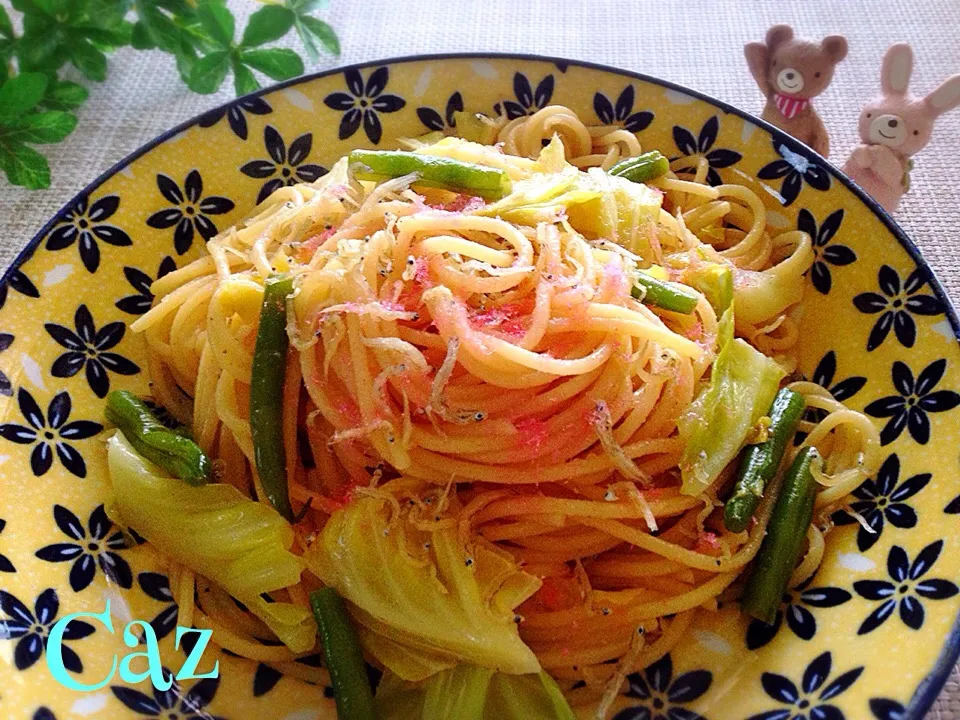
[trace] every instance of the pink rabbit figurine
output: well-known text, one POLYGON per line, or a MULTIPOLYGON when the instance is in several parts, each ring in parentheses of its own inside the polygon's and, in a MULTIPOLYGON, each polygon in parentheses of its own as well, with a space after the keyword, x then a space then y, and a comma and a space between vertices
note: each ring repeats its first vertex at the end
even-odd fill
POLYGON ((913 65, 913 54, 909 45, 898 42, 889 48, 884 57, 881 73, 881 96, 868 103, 862 110, 859 120, 859 132, 862 144, 856 147, 843 167, 843 171, 872 196, 889 212, 895 211, 903 195, 909 188, 909 172, 912 166, 911 157, 927 145, 931 137, 935 119, 941 114, 960 105, 960 75, 954 75, 923 99, 906 94, 913 65))

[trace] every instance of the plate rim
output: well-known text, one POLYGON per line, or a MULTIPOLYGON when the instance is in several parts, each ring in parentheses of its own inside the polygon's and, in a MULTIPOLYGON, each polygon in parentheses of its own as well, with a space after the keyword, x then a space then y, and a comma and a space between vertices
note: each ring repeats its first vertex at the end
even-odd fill
MULTIPOLYGON (((274 84, 210 108, 162 133, 121 158, 70 198, 40 229, 19 252, 0 277, 0 286, 7 284, 10 278, 37 250, 50 231, 80 199, 87 196, 113 176, 147 153, 197 124, 211 114, 226 111, 241 102, 319 79, 347 72, 375 67, 427 61, 438 62, 452 60, 482 60, 489 59, 552 63, 562 72, 573 66, 631 78, 688 95, 753 124, 769 133, 775 142, 784 144, 793 151, 817 162, 834 178, 854 194, 884 225, 914 262, 928 271, 930 288, 943 305, 955 339, 960 344, 960 321, 955 307, 945 288, 915 243, 892 217, 877 201, 832 163, 807 145, 786 133, 762 118, 703 92, 678 83, 635 71, 596 62, 531 53, 483 52, 465 51, 453 53, 428 53, 397 56, 341 65, 274 84)), ((943 688, 950 673, 960 657, 960 612, 958 612, 931 671, 917 685, 905 709, 903 720, 922 720, 943 688)))

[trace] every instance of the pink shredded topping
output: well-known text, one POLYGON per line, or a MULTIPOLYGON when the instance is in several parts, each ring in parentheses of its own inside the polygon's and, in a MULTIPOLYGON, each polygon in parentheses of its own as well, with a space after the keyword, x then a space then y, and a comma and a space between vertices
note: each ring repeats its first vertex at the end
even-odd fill
POLYGON ((480 197, 459 193, 453 201, 446 203, 431 204, 428 206, 436 210, 450 212, 473 212, 485 206, 485 201, 480 197))
POLYGON ((337 228, 331 226, 320 233, 311 237, 303 242, 301 247, 305 248, 310 251, 314 251, 330 238, 337 230, 337 228))
POLYGON ((720 545, 718 539, 718 535, 710 531, 706 531, 699 534, 696 551, 704 554, 715 555, 720 551, 720 545))
POLYGON ((359 425, 361 421, 361 416, 359 411, 354 402, 347 400, 343 400, 336 403, 335 407, 340 414, 347 419, 348 423, 355 425, 359 425))
POLYGON ((354 498, 354 493, 355 489, 360 483, 352 480, 351 482, 336 489, 332 495, 324 499, 321 509, 326 512, 331 514, 351 503, 354 498))
POLYGON ((414 280, 421 285, 427 286, 429 282, 429 269, 427 260, 423 257, 417 257, 415 260, 414 280))
POLYGON ((472 328, 476 330, 487 330, 494 329, 512 339, 519 339, 525 334, 526 316, 532 311, 532 299, 516 303, 511 303, 486 310, 474 310, 470 312, 469 320, 472 328))
POLYGON ((702 323, 698 321, 690 327, 684 334, 688 339, 692 340, 696 340, 701 338, 703 334, 703 330, 702 323))
POLYGON ((528 417, 512 421, 518 433, 517 446, 521 448, 528 449, 537 450, 545 444, 549 436, 547 424, 541 420, 532 417, 528 417))
POLYGON ((604 266, 600 290, 601 294, 611 298, 619 298, 629 295, 629 283, 621 263, 617 260, 613 259, 604 266))

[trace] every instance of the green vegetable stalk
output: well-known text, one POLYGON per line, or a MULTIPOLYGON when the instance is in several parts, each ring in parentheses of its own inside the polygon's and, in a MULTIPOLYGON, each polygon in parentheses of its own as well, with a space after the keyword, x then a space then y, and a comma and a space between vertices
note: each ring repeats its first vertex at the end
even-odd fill
POLYGON ((358 638, 353 628, 341 598, 333 588, 324 588, 310 593, 310 602, 319 632, 325 664, 329 672, 334 690, 338 720, 375 720, 376 716, 372 694, 358 638))
POLYGON ((641 271, 636 278, 636 284, 631 291, 632 296, 647 304, 662 308, 666 310, 684 314, 692 313, 698 302, 698 295, 679 284, 660 280, 641 271))
POLYGON ((139 454, 191 485, 201 485, 210 481, 212 473, 211 460, 193 440, 176 431, 170 429, 159 422, 143 401, 128 391, 112 391, 107 398, 106 414, 107 420, 116 426, 139 454))
POLYGON ((776 619, 776 613, 802 550, 807 530, 812 520, 817 484, 811 472, 812 465, 820 466, 822 462, 816 448, 806 447, 797 455, 786 476, 767 528, 765 537, 754 563, 754 567, 741 601, 741 608, 751 616, 771 625, 776 619))
POLYGON ((792 438, 805 407, 804 397, 784 387, 779 391, 769 411, 770 423, 768 430, 768 438, 765 442, 752 445, 745 450, 741 462, 738 477, 732 494, 725 504, 724 515, 725 527, 732 532, 741 532, 746 529, 760 502, 765 487, 777 472, 787 444, 792 438))
POLYGON ((669 171, 669 161, 658 151, 654 150, 640 155, 622 160, 611 167, 607 173, 638 183, 646 183, 658 178, 665 174, 669 171))
POLYGON ((355 150, 349 154, 349 162, 359 180, 380 181, 413 173, 420 174, 416 184, 474 195, 490 200, 497 200, 510 193, 511 183, 506 171, 452 159, 402 151, 355 150))
POLYGON ((272 277, 266 281, 253 359, 250 396, 250 422, 256 469, 265 494, 273 507, 288 521, 294 521, 288 492, 286 468, 286 457, 282 429, 282 399, 289 339, 286 330, 286 298, 294 291, 292 278, 272 277))

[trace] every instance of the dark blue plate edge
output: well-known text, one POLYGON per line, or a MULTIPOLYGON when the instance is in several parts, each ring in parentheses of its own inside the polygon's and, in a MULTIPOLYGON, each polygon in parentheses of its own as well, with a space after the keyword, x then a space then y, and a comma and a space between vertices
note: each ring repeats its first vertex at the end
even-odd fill
MULTIPOLYGON (((129 154, 103 173, 65 204, 41 229, 3 272, 0 287, 8 283, 9 277, 32 256, 51 229, 63 219, 69 209, 115 174, 156 147, 198 123, 205 116, 228 109, 242 100, 261 96, 303 83, 353 70, 412 62, 449 60, 490 59, 529 61, 587 68, 635 79, 689 95, 750 122, 769 133, 774 140, 825 167, 832 177, 843 184, 881 220, 916 264, 928 269, 928 284, 942 304, 955 336, 960 340, 960 319, 944 287, 932 271, 916 245, 896 222, 875 200, 832 164, 808 146, 783 132, 768 122, 727 103, 685 86, 640 73, 593 62, 530 54, 463 52, 403 56, 342 66, 303 76, 270 86, 220 105, 178 125, 129 154)), ((960 613, 948 635, 944 647, 931 672, 920 682, 909 703, 903 720, 922 720, 943 687, 950 672, 960 657, 960 613)))

